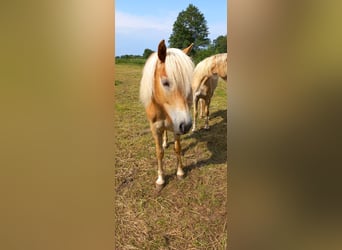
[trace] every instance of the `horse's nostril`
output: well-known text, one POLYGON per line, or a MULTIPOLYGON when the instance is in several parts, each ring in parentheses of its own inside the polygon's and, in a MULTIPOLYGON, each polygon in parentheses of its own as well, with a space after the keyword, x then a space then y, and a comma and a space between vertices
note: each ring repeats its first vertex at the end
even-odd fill
POLYGON ((190 130, 192 126, 192 122, 190 121, 191 122, 187 123, 182 122, 180 125, 180 129, 181 133, 185 134, 186 133, 190 130))
POLYGON ((182 123, 180 125, 180 130, 183 134, 185 130, 185 125, 186 124, 182 123))

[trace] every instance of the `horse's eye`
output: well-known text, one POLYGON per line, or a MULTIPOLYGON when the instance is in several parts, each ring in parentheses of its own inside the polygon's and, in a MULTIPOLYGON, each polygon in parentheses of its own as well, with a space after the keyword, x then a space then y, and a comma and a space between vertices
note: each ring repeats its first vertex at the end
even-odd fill
POLYGON ((163 79, 162 82, 163 86, 166 87, 170 87, 170 84, 168 80, 167 79, 163 79))

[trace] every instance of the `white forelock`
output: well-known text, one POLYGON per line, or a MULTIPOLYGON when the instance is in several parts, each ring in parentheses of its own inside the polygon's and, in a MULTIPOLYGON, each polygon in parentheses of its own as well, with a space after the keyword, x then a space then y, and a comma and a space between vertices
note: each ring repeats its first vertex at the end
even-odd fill
MULTIPOLYGON (((194 66, 192 61, 182 50, 173 48, 167 48, 167 55, 165 61, 165 65, 166 73, 168 77, 168 81, 173 85, 180 89, 183 94, 184 94, 184 98, 188 98, 191 94, 191 80, 193 72, 194 66)), ((153 53, 148 59, 145 64, 143 71, 143 75, 140 84, 140 99, 145 107, 150 103, 153 93, 154 75, 158 58, 157 53, 153 53)))

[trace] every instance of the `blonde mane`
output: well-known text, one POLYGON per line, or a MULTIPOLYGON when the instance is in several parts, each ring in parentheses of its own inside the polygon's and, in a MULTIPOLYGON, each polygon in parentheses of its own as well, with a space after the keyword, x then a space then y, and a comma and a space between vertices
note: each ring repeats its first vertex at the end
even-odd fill
MULTIPOLYGON (((168 48, 165 63, 165 67, 169 82, 173 85, 180 89, 183 94, 185 98, 191 97, 192 92, 191 85, 191 81, 194 65, 192 61, 182 50, 174 48, 168 48)), ((145 108, 151 101, 154 93, 153 89, 154 80, 154 76, 158 59, 157 53, 155 52, 149 57, 144 66, 142 78, 140 84, 140 101, 144 104, 145 108)))
POLYGON ((220 53, 222 54, 217 54, 206 58, 197 64, 194 70, 193 76, 192 83, 193 90, 198 90, 204 78, 209 78, 215 75, 219 76, 226 80, 227 74, 227 53, 220 53))
POLYGON ((216 67, 214 71, 214 73, 216 73, 222 78, 225 80, 227 80, 227 78, 228 62, 227 53, 220 53, 222 54, 217 54, 215 57, 216 62, 216 67))

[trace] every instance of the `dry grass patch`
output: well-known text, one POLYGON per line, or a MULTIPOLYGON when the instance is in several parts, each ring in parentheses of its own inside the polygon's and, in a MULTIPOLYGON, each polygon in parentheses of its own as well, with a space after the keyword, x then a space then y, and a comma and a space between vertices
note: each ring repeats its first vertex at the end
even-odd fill
MULTIPOLYGON (((184 180, 178 180, 175 175, 176 169, 175 163, 176 156, 173 150, 173 136, 169 133, 170 146, 165 151, 164 162, 166 177, 166 187, 159 193, 155 192, 154 184, 157 177, 157 166, 155 154, 155 147, 143 106, 139 102, 139 84, 143 65, 120 64, 115 66, 115 126, 116 130, 115 173, 115 233, 116 249, 226 249, 227 225, 227 213, 226 209, 227 197, 227 101, 225 81, 220 81, 212 100, 210 120, 210 131, 201 130, 182 136, 181 142, 186 176, 184 180)), ((205 120, 199 119, 198 128, 203 128, 205 120)))

